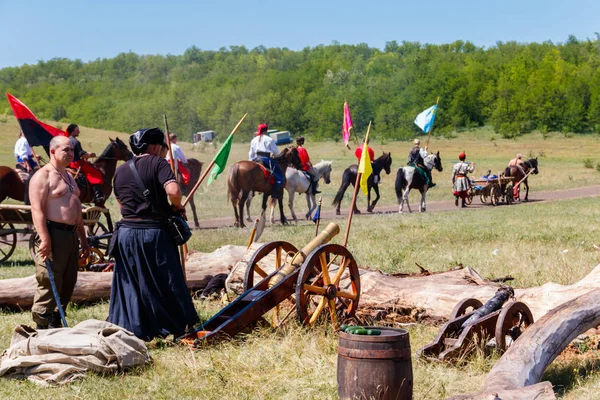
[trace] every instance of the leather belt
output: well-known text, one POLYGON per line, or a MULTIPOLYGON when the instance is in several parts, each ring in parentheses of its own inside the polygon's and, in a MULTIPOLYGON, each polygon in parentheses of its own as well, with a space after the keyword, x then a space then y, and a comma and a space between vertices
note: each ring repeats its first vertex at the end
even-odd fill
POLYGON ((48 227, 53 229, 65 231, 76 232, 79 226, 75 225, 71 225, 53 221, 49 220, 46 221, 48 227))

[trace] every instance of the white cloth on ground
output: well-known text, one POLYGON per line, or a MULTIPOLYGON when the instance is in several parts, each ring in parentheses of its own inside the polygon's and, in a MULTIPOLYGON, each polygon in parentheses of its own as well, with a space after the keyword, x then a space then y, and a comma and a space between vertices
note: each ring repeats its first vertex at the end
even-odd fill
POLYGON ((12 378, 25 378, 43 386, 69 383, 91 370, 100 373, 115 373, 131 367, 143 365, 151 361, 145 343, 130 332, 109 322, 90 319, 82 322, 71 328, 48 329, 37 331, 26 325, 17 326, 12 336, 10 349, 3 351, 0 362, 0 376, 12 378))

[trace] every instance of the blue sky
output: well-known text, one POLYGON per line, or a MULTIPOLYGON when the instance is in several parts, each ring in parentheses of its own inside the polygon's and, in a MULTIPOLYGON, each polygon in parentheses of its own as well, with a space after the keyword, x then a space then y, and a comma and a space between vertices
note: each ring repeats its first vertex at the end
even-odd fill
POLYGON ((580 39, 595 38, 595 32, 600 32, 600 1, 596 0, 516 0, 412 1, 325 1, 305 0, 189 1, 73 0, 57 1, 0 0, 0 68, 62 57, 86 61, 112 57, 122 52, 132 51, 139 54, 181 54, 192 45, 207 50, 216 50, 223 46, 244 45, 249 49, 262 45, 269 47, 285 47, 296 50, 337 41, 343 44, 367 43, 371 47, 383 48, 387 41, 418 41, 424 43, 449 43, 456 40, 469 40, 477 45, 489 47, 499 41, 538 42, 546 41, 565 42, 571 33, 580 39))

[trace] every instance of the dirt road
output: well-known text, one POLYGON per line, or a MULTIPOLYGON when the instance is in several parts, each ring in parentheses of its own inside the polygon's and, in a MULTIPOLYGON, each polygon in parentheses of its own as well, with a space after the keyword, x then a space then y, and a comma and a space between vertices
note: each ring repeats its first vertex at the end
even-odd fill
MULTIPOLYGON (((497 207, 506 207, 525 206, 529 204, 562 200, 597 196, 600 195, 600 185, 584 187, 563 190, 542 192, 530 192, 529 197, 529 202, 518 202, 508 206, 501 203, 497 207)), ((456 207, 453 200, 433 201, 427 202, 427 212, 454 211, 466 211, 492 207, 490 204, 481 204, 479 198, 475 198, 472 204, 463 210, 456 207)), ((213 229, 233 226, 234 221, 233 214, 233 210, 231 210, 231 217, 226 217, 202 220, 200 220, 200 229, 213 229)), ((337 219, 346 219, 349 205, 349 201, 344 201, 341 215, 336 215, 333 206, 327 205, 328 209, 322 212, 321 217, 328 220, 337 219)), ((398 205, 378 205, 373 214, 377 214, 398 213, 398 205)), ((413 212, 418 212, 418 202, 410 204, 413 212)), ((296 210, 298 216, 302 215, 306 211, 299 212, 296 210)), ((409 212, 405 206, 405 212, 409 212)))

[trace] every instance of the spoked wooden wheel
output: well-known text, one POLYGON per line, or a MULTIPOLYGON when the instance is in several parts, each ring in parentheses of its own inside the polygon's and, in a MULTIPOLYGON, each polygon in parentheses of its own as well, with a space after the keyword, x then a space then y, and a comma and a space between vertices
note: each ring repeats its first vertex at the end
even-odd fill
POLYGON ((477 299, 473 298, 468 298, 460 301, 454 308, 451 314, 449 319, 452 320, 468 313, 474 311, 479 308, 483 305, 481 301, 477 299))
POLYGON ((17 234, 14 227, 11 223, 6 223, 2 222, 0 225, 0 264, 9 259, 16 247, 17 239, 17 234))
POLYGON ((273 241, 265 244, 258 249, 249 260, 243 285, 243 290, 246 291, 253 287, 270 273, 282 267, 285 263, 288 253, 294 254, 298 252, 297 248, 289 242, 281 241, 273 241), (274 260, 265 260, 270 255, 274 257, 274 260))
POLYGON ((103 259, 107 254, 111 238, 97 239, 91 239, 88 237, 92 236, 92 237, 104 235, 110 233, 110 232, 102 223, 98 222, 94 224, 87 226, 88 241, 90 246, 101 251, 104 254, 103 259))
POLYGON ((511 184, 507 184, 505 188, 505 200, 506 204, 512 204, 514 201, 513 185, 511 184))
POLYGON ((473 200, 474 194, 472 187, 468 190, 465 200, 465 201, 467 205, 471 205, 473 200))
POLYGON ((301 268, 296 288, 296 310, 301 323, 312 325, 317 322, 324 308, 328 307, 331 320, 335 328, 337 328, 338 312, 344 318, 353 317, 358 307, 360 292, 360 279, 358 266, 352 255, 345 247, 335 244, 326 244, 318 247, 308 256, 301 268), (346 288, 340 286, 341 279, 349 278, 349 283, 346 288))
POLYGON ((499 203, 501 195, 501 189, 499 185, 494 183, 490 190, 490 200, 492 205, 495 206, 499 203))
POLYGON ((98 248, 94 247, 90 247, 89 250, 90 252, 87 258, 82 257, 82 249, 79 250, 79 260, 78 258, 79 266, 79 270, 84 271, 89 270, 89 266, 95 264, 99 264, 104 262, 104 254, 98 248))
POLYGON ((485 204, 485 202, 486 204, 489 198, 488 194, 487 194, 484 192, 483 191, 480 195, 480 199, 481 203, 485 204))
POLYGON ((495 335, 496 346, 499 351, 503 351, 519 337, 527 327, 533 324, 534 320, 531 312, 527 305, 521 302, 512 302, 505 306, 500 313, 496 324, 495 335))
POLYGON ((30 255, 33 261, 36 262, 36 256, 39 246, 41 242, 40 238, 37 232, 33 232, 30 237, 28 247, 29 247, 30 255))

